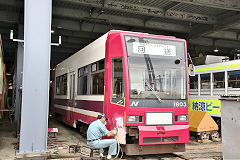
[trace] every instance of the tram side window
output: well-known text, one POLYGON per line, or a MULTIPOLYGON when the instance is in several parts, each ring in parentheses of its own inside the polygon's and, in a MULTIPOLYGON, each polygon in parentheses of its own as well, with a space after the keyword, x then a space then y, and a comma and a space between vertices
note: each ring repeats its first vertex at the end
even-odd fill
POLYGON ((67 95, 67 74, 66 74, 56 77, 56 95, 67 95))
POLYGON ((217 73, 213 73, 213 87, 216 88, 225 88, 225 78, 224 77, 225 73, 223 72, 219 72, 217 73))
POLYGON ((122 58, 114 58, 112 61, 112 102, 116 103, 120 105, 124 105, 124 80, 123 63, 122 58))
POLYGON ((104 61, 105 63, 104 59, 102 60, 101 60, 92 64, 91 67, 91 94, 94 95, 103 95, 104 93, 104 61))
POLYGON ((201 89, 210 89, 211 88, 210 79, 210 74, 203 74, 199 77, 201 77, 201 89))
POLYGON ((77 84, 78 82, 77 94, 80 95, 87 95, 87 81, 88 69, 86 65, 85 67, 83 67, 78 69, 78 80, 77 84))
POLYGON ((190 76, 190 89, 198 89, 198 75, 194 76, 190 76))
POLYGON ((240 88, 240 71, 231 71, 233 72, 228 72, 228 83, 229 81, 228 86, 230 88, 240 88))

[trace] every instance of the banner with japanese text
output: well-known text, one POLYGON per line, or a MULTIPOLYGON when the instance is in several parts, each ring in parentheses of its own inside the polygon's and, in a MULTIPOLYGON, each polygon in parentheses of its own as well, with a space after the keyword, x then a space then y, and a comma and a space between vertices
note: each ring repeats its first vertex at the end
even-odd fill
POLYGON ((221 101, 219 100, 202 100, 190 99, 189 102, 189 110, 198 111, 205 111, 212 115, 212 116, 216 116, 220 117, 221 115, 221 101))

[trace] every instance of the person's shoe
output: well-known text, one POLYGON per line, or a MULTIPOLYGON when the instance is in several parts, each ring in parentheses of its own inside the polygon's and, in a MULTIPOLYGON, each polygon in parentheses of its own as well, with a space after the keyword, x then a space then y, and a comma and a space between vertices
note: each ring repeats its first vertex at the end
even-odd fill
POLYGON ((109 153, 107 156, 107 160, 111 160, 112 157, 109 153))
POLYGON ((100 159, 105 159, 105 155, 104 157, 103 153, 100 153, 100 159))

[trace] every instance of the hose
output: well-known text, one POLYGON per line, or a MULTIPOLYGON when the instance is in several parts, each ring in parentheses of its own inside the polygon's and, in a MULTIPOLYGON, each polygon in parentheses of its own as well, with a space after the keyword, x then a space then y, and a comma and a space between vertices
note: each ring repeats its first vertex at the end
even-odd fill
POLYGON ((123 153, 122 149, 120 145, 119 140, 117 135, 116 133, 115 138, 117 141, 118 146, 118 150, 116 156, 112 159, 116 159, 119 155, 121 149, 122 156, 121 154, 120 160, 121 158, 122 160, 123 153))

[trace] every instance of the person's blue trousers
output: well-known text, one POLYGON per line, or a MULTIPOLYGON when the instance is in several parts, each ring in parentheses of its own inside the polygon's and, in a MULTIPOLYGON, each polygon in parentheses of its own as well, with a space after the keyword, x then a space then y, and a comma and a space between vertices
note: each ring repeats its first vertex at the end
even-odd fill
POLYGON ((99 149, 99 152, 102 153, 104 152, 103 148, 105 148, 109 147, 109 149, 108 154, 112 155, 116 155, 117 151, 117 141, 114 139, 105 139, 103 140, 97 140, 92 142, 88 142, 87 144, 92 147, 95 148, 99 149))

